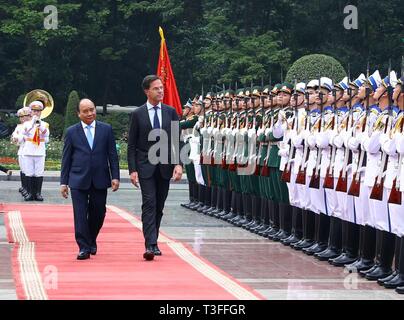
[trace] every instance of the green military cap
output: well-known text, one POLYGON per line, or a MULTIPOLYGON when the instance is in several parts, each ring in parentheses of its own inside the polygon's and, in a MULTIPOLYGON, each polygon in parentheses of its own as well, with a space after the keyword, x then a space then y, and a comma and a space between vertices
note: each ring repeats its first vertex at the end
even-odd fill
POLYGON ((246 89, 245 87, 244 96, 250 96, 252 93, 252 88, 251 87, 247 87, 246 89))
POLYGON ((256 96, 260 96, 262 92, 262 87, 260 86, 254 86, 252 89, 252 95, 256 96))
POLYGON ((277 95, 282 86, 282 84, 278 83, 279 84, 275 84, 275 85, 272 89, 270 93, 273 95, 277 95))
POLYGON ((234 90, 230 89, 228 89, 225 93, 225 97, 228 98, 231 96, 234 96, 235 94, 234 90))
POLYGON ((271 86, 269 85, 267 85, 263 87, 262 94, 267 95, 269 95, 271 88, 271 86))
POLYGON ((244 97, 244 88, 239 88, 241 89, 238 89, 236 93, 237 97, 244 97))
POLYGON ((288 94, 292 94, 294 88, 292 84, 287 82, 286 82, 282 84, 280 89, 279 92, 283 92, 288 94))
POLYGON ((212 99, 213 95, 212 92, 208 92, 205 97, 205 98, 210 99, 212 99))

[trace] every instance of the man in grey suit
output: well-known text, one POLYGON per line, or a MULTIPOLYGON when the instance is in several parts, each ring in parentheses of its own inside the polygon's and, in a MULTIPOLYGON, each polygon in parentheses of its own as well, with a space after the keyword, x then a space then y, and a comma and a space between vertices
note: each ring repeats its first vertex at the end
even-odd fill
POLYGON ((165 201, 168 194, 170 179, 172 178, 176 181, 180 180, 182 175, 182 166, 179 156, 179 151, 182 144, 180 140, 179 119, 175 109, 162 103, 164 95, 164 87, 161 79, 155 75, 150 75, 145 77, 142 83, 142 87, 147 97, 147 102, 133 112, 129 129, 128 146, 128 164, 131 181, 136 187, 141 187, 142 197, 142 219, 146 250, 143 256, 145 260, 153 260, 155 255, 161 255, 157 242, 165 201))

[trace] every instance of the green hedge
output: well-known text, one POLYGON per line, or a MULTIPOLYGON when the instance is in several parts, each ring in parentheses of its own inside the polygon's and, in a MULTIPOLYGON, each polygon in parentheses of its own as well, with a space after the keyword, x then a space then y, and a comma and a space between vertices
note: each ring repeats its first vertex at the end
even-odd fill
POLYGON ((317 79, 321 76, 322 77, 328 77, 332 79, 334 83, 341 81, 346 75, 346 73, 342 65, 333 57, 321 54, 313 54, 304 56, 294 62, 288 71, 285 79, 287 82, 294 83, 295 78, 299 82, 307 82, 313 79, 317 79))

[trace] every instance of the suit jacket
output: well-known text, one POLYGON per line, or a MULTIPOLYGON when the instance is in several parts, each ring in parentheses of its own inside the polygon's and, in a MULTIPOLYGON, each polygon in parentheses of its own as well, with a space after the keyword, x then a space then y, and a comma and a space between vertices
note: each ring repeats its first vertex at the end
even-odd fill
POLYGON ((96 121, 93 149, 90 148, 83 128, 81 122, 68 128, 65 137, 64 142, 61 173, 61 184, 68 185, 70 188, 86 190, 93 184, 96 189, 106 189, 111 187, 111 179, 120 179, 119 163, 114 135, 110 125, 102 122, 96 121))
POLYGON ((161 104, 161 108, 162 120, 161 129, 166 132, 168 139, 168 144, 162 144, 163 139, 159 143, 161 144, 160 153, 162 159, 164 154, 168 154, 167 163, 152 164, 149 160, 148 153, 151 147, 158 142, 154 141, 148 141, 149 132, 153 129, 150 120, 147 105, 145 104, 138 108, 132 113, 128 139, 128 161, 129 173, 138 172, 139 177, 146 179, 151 177, 158 166, 163 179, 171 179, 175 164, 182 164, 180 159, 179 152, 184 143, 180 140, 179 119, 175 109, 167 105, 161 104), (171 129, 172 123, 176 129, 172 132, 171 129), (175 150, 174 142, 177 146, 177 150, 175 150))

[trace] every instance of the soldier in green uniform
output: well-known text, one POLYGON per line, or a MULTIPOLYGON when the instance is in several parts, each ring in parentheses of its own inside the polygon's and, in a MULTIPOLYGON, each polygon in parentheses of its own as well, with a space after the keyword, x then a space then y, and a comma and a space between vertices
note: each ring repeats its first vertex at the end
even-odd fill
MULTIPOLYGON (((182 131, 182 135, 183 141, 187 144, 189 139, 192 137, 192 131, 194 127, 198 120, 200 110, 195 109, 197 98, 192 101, 189 98, 187 102, 184 106, 183 118, 180 122, 180 128, 182 131)), ((181 206, 188 208, 193 204, 195 204, 197 198, 197 194, 195 194, 195 186, 196 182, 194 166, 192 162, 185 165, 185 169, 187 176, 189 187, 189 203, 181 204, 181 206)))
POLYGON ((265 129, 265 142, 268 143, 266 157, 265 155, 264 165, 260 174, 263 176, 262 182, 267 193, 269 218, 270 223, 270 227, 262 233, 263 236, 270 238, 279 232, 279 207, 275 197, 276 192, 271 175, 276 167, 277 150, 273 151, 273 146, 277 143, 271 140, 274 121, 277 117, 279 111, 277 94, 283 85, 278 83, 270 90, 269 99, 270 110, 267 115, 267 125, 265 129))
POLYGON ((278 93, 278 104, 280 108, 278 115, 275 119, 277 119, 270 136, 270 141, 277 143, 272 146, 270 157, 272 156, 272 162, 273 168, 271 178, 275 193, 275 199, 278 203, 279 209, 279 215, 280 227, 279 232, 270 238, 275 241, 280 241, 289 237, 290 236, 292 220, 292 208, 289 202, 289 193, 286 183, 281 180, 281 169, 283 170, 287 156, 288 155, 281 157, 279 153, 279 147, 288 142, 288 135, 292 122, 289 120, 292 119, 294 113, 290 105, 290 101, 293 89, 293 85, 289 83, 284 83, 278 93))
POLYGON ((204 98, 203 96, 203 115, 201 119, 200 125, 198 129, 200 140, 200 152, 201 154, 199 164, 201 168, 202 177, 205 184, 198 184, 198 198, 199 202, 189 208, 195 211, 208 208, 208 203, 210 206, 210 197, 211 193, 210 189, 210 185, 207 168, 207 158, 206 154, 208 146, 208 135, 207 131, 210 125, 212 112, 212 93, 208 92, 204 98))

